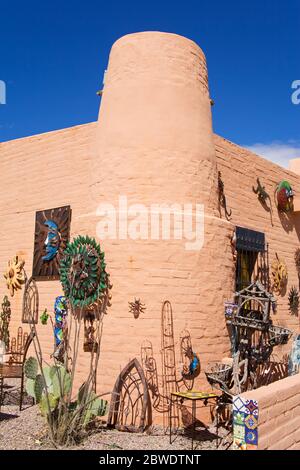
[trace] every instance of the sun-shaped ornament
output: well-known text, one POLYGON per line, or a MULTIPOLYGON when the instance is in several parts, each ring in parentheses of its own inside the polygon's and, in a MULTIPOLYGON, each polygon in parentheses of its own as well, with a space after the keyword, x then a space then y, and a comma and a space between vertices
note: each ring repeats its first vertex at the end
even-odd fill
POLYGON ((17 256, 16 255, 13 259, 8 261, 8 265, 4 277, 6 280, 7 287, 9 290, 11 296, 14 296, 14 291, 21 288, 25 281, 25 276, 24 267, 25 261, 17 256))
POLYGON ((60 277, 64 293, 72 306, 76 308, 91 309, 102 304, 104 308, 110 305, 110 295, 109 291, 112 287, 109 280, 109 275, 106 271, 106 265, 103 252, 96 240, 87 236, 79 236, 68 244, 60 264, 60 277))
POLYGON ((283 290, 287 283, 288 278, 288 274, 287 267, 284 261, 279 259, 279 258, 276 252, 276 258, 273 262, 271 266, 271 272, 273 283, 272 288, 275 293, 280 294, 283 290))

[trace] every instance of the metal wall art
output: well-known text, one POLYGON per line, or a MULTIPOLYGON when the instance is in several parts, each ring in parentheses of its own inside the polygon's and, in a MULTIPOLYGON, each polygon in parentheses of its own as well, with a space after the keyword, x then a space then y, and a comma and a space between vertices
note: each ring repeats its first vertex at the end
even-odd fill
POLYGON ((271 201, 269 194, 266 192, 265 187, 261 185, 259 178, 257 178, 257 187, 252 187, 253 191, 258 197, 259 201, 265 204, 267 200, 271 201))
POLYGON ((26 281, 23 298, 22 319, 22 323, 38 323, 39 305, 39 296, 37 286, 35 281, 32 277, 27 281, 26 281))
POLYGON ((24 267, 25 261, 17 256, 15 256, 12 260, 8 261, 8 265, 4 277, 6 280, 6 284, 11 296, 14 296, 15 291, 21 288, 25 281, 25 276, 24 267))
POLYGON ((68 244, 60 265, 60 277, 65 296, 67 297, 71 305, 76 308, 93 308, 93 306, 100 305, 106 301, 105 307, 110 305, 110 298, 109 289, 112 287, 109 280, 109 275, 106 271, 106 265, 103 252, 96 240, 87 236, 79 236, 73 240, 73 242, 68 244))
POLYGON ((140 299, 136 299, 132 302, 128 302, 129 306, 129 312, 132 313, 135 319, 139 318, 139 317, 142 312, 143 314, 146 309, 145 304, 142 303, 140 299))
POLYGON ((295 252, 294 258, 297 272, 299 281, 300 284, 300 249, 298 248, 295 252))
POLYGON ((276 189, 275 192, 275 196, 278 210, 284 212, 292 212, 293 210, 293 200, 294 194, 291 186, 287 181, 283 180, 278 184, 276 189))
POLYGON ((95 314, 91 311, 85 314, 84 319, 84 343, 83 348, 85 353, 86 352, 96 353, 98 349, 98 341, 95 335, 96 331, 97 331, 94 325, 96 318, 95 314))
POLYGON ((220 381, 219 385, 225 393, 231 390, 233 395, 238 394, 252 388, 257 388, 257 380, 258 366, 268 361, 272 353, 274 346, 286 344, 291 335, 291 331, 287 329, 273 324, 270 315, 276 302, 272 294, 267 291, 259 281, 257 281, 246 288, 236 293, 235 300, 238 309, 232 309, 232 317, 227 311, 226 322, 231 328, 231 336, 233 356, 233 364, 231 369, 232 377, 230 376, 229 371, 227 377, 230 382, 222 384, 220 381))
POLYGON ((9 347, 10 334, 9 331, 9 325, 11 317, 11 310, 10 303, 7 296, 4 296, 2 304, 2 309, 0 315, 0 341, 4 341, 5 347, 7 350, 9 347))
POLYGON ((232 212, 231 210, 229 211, 228 212, 226 198, 224 190, 224 183, 222 179, 221 173, 222 172, 218 171, 218 195, 219 211, 221 215, 221 208, 223 208, 225 212, 225 216, 228 221, 231 218, 232 212))
POLYGON ((289 309, 291 314, 294 315, 298 316, 299 306, 299 293, 298 289, 294 286, 292 286, 289 292, 288 298, 289 304, 289 309))
POLYGON ((108 419, 107 423, 109 427, 114 427, 119 430, 133 432, 142 432, 150 426, 151 422, 151 404, 146 379, 142 368, 138 360, 135 358, 126 365, 118 377, 113 390, 108 419))
POLYGON ((67 334, 67 316, 68 312, 67 305, 67 299, 63 296, 59 296, 55 298, 54 310, 55 318, 54 329, 55 347, 55 351, 53 355, 54 357, 62 362, 63 355, 65 351, 65 345, 64 340, 67 334))
POLYGON ((59 270, 60 262, 69 240, 71 213, 70 205, 62 207, 36 212, 35 227, 34 249, 33 266, 32 275, 34 279, 59 279, 59 270))
POLYGON ((272 289, 275 293, 280 294, 286 286, 288 278, 288 274, 287 267, 284 261, 279 259, 279 258, 276 252, 276 258, 273 262, 271 266, 272 285, 272 289))
POLYGON ((200 361, 198 356, 193 350, 190 334, 188 330, 183 330, 180 335, 180 353, 181 357, 182 369, 181 373, 185 386, 188 390, 192 389, 193 385, 193 381, 200 373, 200 361))

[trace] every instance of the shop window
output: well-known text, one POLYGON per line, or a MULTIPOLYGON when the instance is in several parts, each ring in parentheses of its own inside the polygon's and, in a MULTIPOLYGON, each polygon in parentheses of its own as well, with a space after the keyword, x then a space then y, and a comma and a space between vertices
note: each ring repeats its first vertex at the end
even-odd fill
POLYGON ((269 271, 268 248, 265 239, 265 235, 264 233, 251 230, 240 227, 236 227, 236 250, 237 254, 236 261, 236 291, 239 291, 246 287, 257 280, 259 280, 266 289, 269 289, 269 271))

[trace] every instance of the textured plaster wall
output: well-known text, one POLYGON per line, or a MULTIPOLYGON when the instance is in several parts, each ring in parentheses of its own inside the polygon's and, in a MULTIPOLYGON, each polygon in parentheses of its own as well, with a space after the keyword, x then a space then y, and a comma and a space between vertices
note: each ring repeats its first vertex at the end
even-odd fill
MULTIPOLYGON (((183 242, 178 240, 106 240, 102 242, 112 282, 112 305, 105 319, 98 380, 99 392, 110 392, 118 374, 130 359, 140 356, 141 343, 146 339, 152 342, 156 360, 160 364, 161 305, 166 298, 172 303, 177 359, 179 363, 179 334, 185 328, 190 331, 194 350, 199 354, 202 370, 195 387, 209 389, 203 372, 208 362, 228 356, 230 347, 224 317, 224 301, 232 297, 234 286, 234 262, 229 241, 236 224, 265 232, 270 246, 270 260, 276 252, 287 261, 289 272, 289 286, 298 282, 293 257, 298 241, 299 222, 296 215, 289 220, 280 219, 273 202, 273 228, 269 216, 251 191, 258 175, 272 196, 277 182, 284 178, 288 179, 296 191, 300 186, 300 177, 269 162, 213 134, 205 58, 200 48, 189 40, 175 35, 155 33, 126 36, 113 45, 98 122, 0 144, 0 273, 4 272, 7 261, 17 253, 25 259, 27 274, 31 275, 34 234, 35 211, 70 204, 72 209, 71 238, 81 233, 96 236, 97 208, 100 202, 116 203, 119 194, 127 196, 129 203, 205 203, 205 241, 201 252, 185 251, 183 242), (228 207, 232 209, 232 221, 219 217, 217 207, 217 168, 222 171, 228 207), (137 320, 128 311, 128 303, 138 296, 146 306, 146 310, 137 320)), ((59 281, 42 282, 38 283, 41 310, 53 310, 54 297, 62 293, 59 281)), ((288 314, 287 295, 279 299, 279 308, 273 322, 298 330, 298 319, 288 314)), ((21 324, 22 290, 11 299, 13 333, 21 324)), ((42 344, 47 356, 52 352, 53 339, 50 327, 38 326, 42 344)), ((77 383, 85 377, 89 353, 80 352, 77 383)), ((0 286, 0 298, 7 293, 3 277, 0 286)), ((280 357, 290 348, 279 348, 275 349, 280 357)))

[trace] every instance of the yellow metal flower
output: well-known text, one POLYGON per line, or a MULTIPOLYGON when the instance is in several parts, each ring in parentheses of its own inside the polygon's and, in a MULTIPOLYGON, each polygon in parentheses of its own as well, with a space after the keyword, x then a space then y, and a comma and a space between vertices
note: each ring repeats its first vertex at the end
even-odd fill
POLYGON ((274 292, 279 293, 282 291, 287 283, 288 276, 287 267, 284 261, 280 260, 276 252, 276 260, 273 261, 271 268, 271 272, 272 276, 273 284, 272 288, 274 292))
POLYGON ((15 256, 12 260, 8 261, 8 265, 6 273, 5 272, 4 277, 6 280, 7 288, 9 289, 11 297, 15 295, 14 294, 15 290, 20 289, 22 285, 25 281, 25 273, 23 269, 25 262, 25 261, 21 259, 20 260, 18 256, 15 256))

